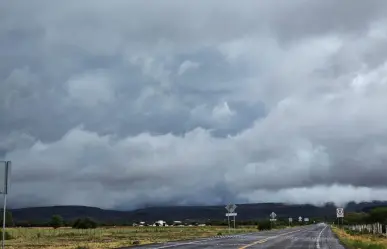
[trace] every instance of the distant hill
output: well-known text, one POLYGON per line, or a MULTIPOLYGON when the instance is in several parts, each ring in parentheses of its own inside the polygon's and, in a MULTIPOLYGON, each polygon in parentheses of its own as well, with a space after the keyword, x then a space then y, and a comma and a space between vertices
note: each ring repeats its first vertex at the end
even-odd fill
MULTIPOLYGON (((103 223, 125 223, 129 224, 136 221, 143 221, 152 222, 160 219, 169 221, 176 220, 195 220, 199 221, 216 220, 224 220, 226 211, 224 206, 182 206, 160 207, 151 207, 129 211, 104 210, 99 208, 83 206, 51 206, 49 207, 36 207, 16 209, 11 209, 13 216, 15 222, 46 222, 50 220, 51 216, 57 214, 62 216, 65 220, 70 221, 83 217, 89 217, 103 223)), ((271 212, 275 212, 279 218, 284 218, 291 217, 296 218, 300 216, 305 217, 335 218, 335 206, 329 203, 321 207, 306 204, 302 205, 294 205, 278 203, 261 203, 259 204, 239 204, 236 211, 238 213, 237 220, 249 220, 266 219, 271 212)), ((349 203, 345 209, 345 212, 360 212, 368 210, 373 207, 387 206, 387 202, 383 202, 375 201, 376 202, 353 203, 349 203)))

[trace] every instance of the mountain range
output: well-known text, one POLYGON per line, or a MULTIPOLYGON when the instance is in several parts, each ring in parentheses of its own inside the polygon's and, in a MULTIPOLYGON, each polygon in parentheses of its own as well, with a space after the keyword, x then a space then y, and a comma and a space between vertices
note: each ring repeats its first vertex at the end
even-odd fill
MULTIPOLYGON (((11 209, 14 222, 19 223, 48 222, 53 215, 60 215, 67 221, 72 221, 78 218, 89 217, 101 223, 129 224, 140 221, 153 222, 156 220, 164 220, 169 221, 178 220, 182 221, 189 220, 201 221, 216 220, 220 221, 226 219, 225 215, 226 211, 225 206, 178 206, 150 207, 129 211, 107 210, 94 207, 80 206, 49 206, 45 207, 32 207, 15 209, 11 209)), ((237 219, 245 221, 250 220, 268 219, 271 213, 275 212, 278 218, 286 218, 291 217, 295 218, 302 217, 316 217, 330 219, 335 217, 336 213, 336 208, 334 204, 328 203, 322 206, 316 206, 308 204, 261 203, 255 204, 238 204, 236 209, 237 219)), ((375 201, 374 202, 350 203, 346 205, 345 212, 365 212, 374 207, 387 206, 387 202, 375 201)))

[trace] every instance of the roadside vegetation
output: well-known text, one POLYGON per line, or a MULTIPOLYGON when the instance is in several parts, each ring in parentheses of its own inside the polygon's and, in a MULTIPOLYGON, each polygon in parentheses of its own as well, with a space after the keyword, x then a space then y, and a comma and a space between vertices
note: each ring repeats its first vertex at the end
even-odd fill
MULTIPOLYGON (((208 221, 204 224, 192 221, 184 222, 184 226, 140 226, 122 225, 116 224, 112 221, 109 225, 103 223, 99 223, 92 219, 87 217, 80 218, 73 220, 67 220, 59 215, 53 215, 50 220, 44 221, 29 221, 22 223, 13 221, 11 212, 7 212, 6 247, 10 249, 30 249, 35 248, 49 249, 53 248, 60 249, 88 249, 117 248, 145 244, 154 243, 219 236, 223 236, 267 230, 286 228, 289 224, 287 219, 279 219, 275 222, 271 222, 267 220, 236 221, 236 229, 229 229, 227 220, 219 221, 208 221), (199 226, 201 224, 205 226, 199 226)), ((293 222, 292 226, 306 225, 304 223, 293 222)))
POLYGON ((339 238, 343 244, 347 246, 350 249, 387 249, 387 233, 386 229, 387 219, 387 207, 379 207, 369 210, 365 210, 368 212, 347 213, 344 219, 343 226, 334 226, 333 230, 339 238))
MULTIPOLYGON (((227 227, 216 227, 213 226, 209 227, 103 227, 91 229, 75 229, 70 227, 48 228, 10 228, 6 229, 8 236, 6 243, 6 248, 13 249, 30 249, 34 248, 51 249, 74 249, 78 248, 93 249, 103 249, 124 247, 134 245, 190 239, 224 235, 230 234, 227 227)), ((243 228, 231 229, 231 234, 245 233, 255 231, 257 231, 255 226, 244 226, 243 228)))
POLYGON ((387 249, 387 239, 386 237, 382 235, 366 234, 362 234, 343 229, 337 227, 333 227, 333 230, 336 234, 342 243, 349 249, 387 249))

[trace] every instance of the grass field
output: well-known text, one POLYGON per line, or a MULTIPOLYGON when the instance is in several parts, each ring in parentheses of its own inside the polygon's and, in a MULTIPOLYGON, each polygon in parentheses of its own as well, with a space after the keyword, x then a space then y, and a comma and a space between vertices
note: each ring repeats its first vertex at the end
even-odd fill
MULTIPOLYGON (((56 229, 50 228, 9 228, 5 230, 14 238, 6 240, 6 248, 15 249, 39 248, 46 249, 53 248, 57 249, 94 248, 102 249, 115 248, 133 245, 133 241, 139 241, 143 244, 158 242, 162 242, 195 238, 208 237, 218 235, 228 235, 228 227, 116 227, 114 228, 101 228, 86 230, 81 230, 69 228, 60 228, 56 229)), ((235 233, 243 233, 257 231, 255 227, 243 227, 230 232, 235 233)))
POLYGON ((344 244, 349 248, 347 249, 387 249, 387 238, 382 235, 362 234, 351 234, 343 230, 336 227, 333 227, 333 231, 337 234, 339 238, 342 242, 344 244))

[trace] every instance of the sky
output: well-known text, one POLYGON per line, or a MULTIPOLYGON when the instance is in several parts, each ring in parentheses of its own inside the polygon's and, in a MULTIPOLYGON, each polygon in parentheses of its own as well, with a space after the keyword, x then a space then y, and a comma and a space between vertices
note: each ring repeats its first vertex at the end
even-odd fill
POLYGON ((387 2, 383 0, 291 0, 232 1, 224 0, 180 1, 122 0, 42 1, 2 0, 0 5, 0 159, 13 161, 8 204, 13 207, 56 205, 82 205, 113 209, 132 209, 147 206, 170 205, 218 205, 232 202, 241 203, 274 202, 322 204, 329 201, 341 206, 351 201, 387 200, 387 2))

